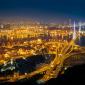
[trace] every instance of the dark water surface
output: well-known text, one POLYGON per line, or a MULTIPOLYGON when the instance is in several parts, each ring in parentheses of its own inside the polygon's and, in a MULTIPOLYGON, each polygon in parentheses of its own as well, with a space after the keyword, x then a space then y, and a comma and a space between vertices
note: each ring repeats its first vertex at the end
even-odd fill
POLYGON ((81 36, 81 38, 76 41, 77 44, 81 46, 85 46, 85 36, 81 36))

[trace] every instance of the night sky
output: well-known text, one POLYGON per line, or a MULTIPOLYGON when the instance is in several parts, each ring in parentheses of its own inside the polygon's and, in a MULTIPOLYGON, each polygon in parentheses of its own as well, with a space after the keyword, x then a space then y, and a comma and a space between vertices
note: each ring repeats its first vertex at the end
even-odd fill
POLYGON ((85 20, 85 0, 0 0, 0 18, 6 19, 7 18, 17 18, 15 17, 22 18, 35 20, 42 21, 48 21, 46 22, 50 21, 52 22, 55 21, 60 22, 60 21, 72 19, 73 20, 85 20))

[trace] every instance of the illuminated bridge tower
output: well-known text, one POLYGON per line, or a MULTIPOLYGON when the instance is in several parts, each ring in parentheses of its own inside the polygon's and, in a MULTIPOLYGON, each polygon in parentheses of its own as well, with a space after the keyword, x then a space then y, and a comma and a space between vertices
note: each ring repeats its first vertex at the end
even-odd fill
POLYGON ((81 28, 81 21, 79 24, 79 40, 80 40, 81 28))
POLYGON ((75 23, 74 21, 73 32, 73 40, 77 39, 76 38, 76 31, 75 27, 75 23))
POLYGON ((79 33, 81 33, 81 21, 79 24, 79 33))

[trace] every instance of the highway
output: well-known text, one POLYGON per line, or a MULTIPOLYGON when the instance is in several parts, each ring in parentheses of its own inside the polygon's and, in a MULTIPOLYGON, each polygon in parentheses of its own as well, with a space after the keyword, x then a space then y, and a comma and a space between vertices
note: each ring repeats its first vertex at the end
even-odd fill
MULTIPOLYGON (((56 76, 57 77, 59 73, 60 72, 62 67, 63 67, 63 63, 65 59, 66 59, 72 55, 77 54, 75 53, 70 53, 73 51, 74 47, 75 44, 73 40, 69 43, 65 42, 62 44, 64 44, 64 48, 63 46, 61 50, 58 48, 61 48, 62 43, 59 43, 57 47, 56 48, 56 56, 54 60, 50 62, 52 63, 49 64, 42 67, 44 68, 40 68, 35 71, 31 72, 32 73, 27 73, 24 75, 20 75, 16 73, 15 72, 14 76, 0 77, 0 80, 6 80, 12 82, 22 79, 26 78, 30 78, 37 74, 45 72, 45 75, 39 80, 42 81, 46 81, 50 79, 50 78, 54 78, 56 76)), ((85 53, 84 49, 82 52, 83 53, 85 53)))

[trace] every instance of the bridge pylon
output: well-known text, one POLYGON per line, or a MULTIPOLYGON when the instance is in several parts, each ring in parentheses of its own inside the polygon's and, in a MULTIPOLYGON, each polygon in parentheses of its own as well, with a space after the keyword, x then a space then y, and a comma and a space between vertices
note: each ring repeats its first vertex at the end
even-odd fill
POLYGON ((76 25, 75 27, 75 22, 74 20, 73 32, 73 40, 77 39, 76 38, 76 27, 75 29, 76 25))
POLYGON ((80 41, 80 37, 81 29, 81 22, 79 22, 79 39, 80 41))

